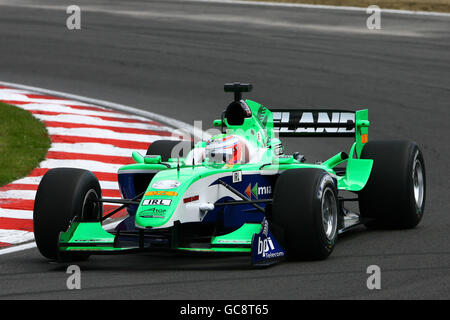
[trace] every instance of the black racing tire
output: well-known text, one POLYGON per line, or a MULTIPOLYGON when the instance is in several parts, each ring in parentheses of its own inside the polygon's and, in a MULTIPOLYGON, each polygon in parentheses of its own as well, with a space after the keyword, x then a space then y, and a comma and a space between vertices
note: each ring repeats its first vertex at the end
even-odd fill
POLYGON ((152 143, 149 147, 147 151, 146 155, 161 155, 161 162, 165 162, 169 160, 169 158, 186 157, 188 152, 193 148, 192 142, 188 141, 166 140, 157 140, 152 143), (172 151, 176 145, 180 150, 181 148, 180 152, 175 155, 172 155, 172 151))
POLYGON ((75 218, 79 221, 99 221, 102 214, 102 205, 88 200, 94 198, 101 198, 101 189, 97 177, 91 172, 86 170, 73 168, 56 168, 48 171, 43 177, 37 190, 34 206, 33 219, 35 240, 38 248, 42 255, 49 259, 67 261, 84 260, 88 258, 89 254, 85 253, 61 252, 58 249, 58 241, 60 232, 67 230, 70 224, 75 218))
POLYGON ((369 228, 384 229, 408 229, 416 227, 421 220, 423 216, 425 206, 426 186, 425 165, 422 153, 415 142, 407 141, 370 141, 364 147, 361 154, 361 158, 374 160, 372 171, 366 186, 359 193, 359 209, 362 217, 374 219, 364 224, 369 228))
POLYGON ((324 260, 330 255, 334 248, 338 232, 338 223, 339 211, 336 185, 332 177, 324 170, 313 168, 293 169, 283 172, 278 178, 275 185, 272 208, 272 219, 277 229, 281 228, 283 236, 280 242, 285 250, 288 260, 324 260), (327 216, 326 211, 331 218, 326 232, 323 215, 327 216), (328 205, 329 211, 325 210, 328 205))

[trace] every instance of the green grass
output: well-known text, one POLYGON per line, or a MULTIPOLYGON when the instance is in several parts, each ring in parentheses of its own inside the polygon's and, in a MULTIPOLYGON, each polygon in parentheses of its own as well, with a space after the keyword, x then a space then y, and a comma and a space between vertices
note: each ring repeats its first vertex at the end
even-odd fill
POLYGON ((4 185, 27 175, 43 160, 50 146, 50 140, 44 124, 39 120, 32 116, 30 112, 7 104, 0 103, 0 186, 4 185))
POLYGON ((260 1, 279 2, 294 3, 317 4, 325 5, 348 6, 354 6, 366 8, 371 5, 376 5, 383 9, 397 9, 417 11, 427 11, 450 12, 450 0, 249 0, 252 1, 260 1))

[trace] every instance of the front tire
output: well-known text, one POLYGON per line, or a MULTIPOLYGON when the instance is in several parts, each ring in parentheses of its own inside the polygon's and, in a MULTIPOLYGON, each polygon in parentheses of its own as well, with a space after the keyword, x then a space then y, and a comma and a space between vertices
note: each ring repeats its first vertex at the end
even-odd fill
POLYGON ((425 204, 426 186, 425 165, 422 153, 415 142, 407 141, 370 141, 364 147, 361 154, 361 158, 374 160, 372 171, 369 179, 363 190, 359 192, 359 203, 361 216, 373 219, 365 224, 368 228, 394 229, 407 229, 416 227, 423 217, 425 204))
POLYGON ((91 172, 86 170, 71 168, 56 168, 48 171, 43 177, 39 185, 36 195, 34 207, 33 217, 35 241, 39 250, 44 257, 54 260, 86 260, 90 255, 85 253, 60 252, 58 247, 59 233, 67 230, 71 222, 76 218, 80 221, 98 221, 102 214, 102 207, 100 203, 89 201, 97 198, 101 198, 101 190, 97 177, 91 172))
POLYGON ((289 260, 322 260, 327 258, 334 249, 338 231, 338 202, 336 186, 331 176, 323 170, 313 168, 309 169, 293 169, 286 171, 280 175, 276 182, 272 207, 272 217, 274 224, 282 229, 283 237, 282 244, 289 260))

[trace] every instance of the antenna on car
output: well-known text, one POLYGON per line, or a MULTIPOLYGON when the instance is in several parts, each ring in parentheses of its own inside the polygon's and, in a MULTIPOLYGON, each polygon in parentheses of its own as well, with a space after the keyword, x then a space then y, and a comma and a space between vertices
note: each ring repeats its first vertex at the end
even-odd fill
POLYGON ((243 83, 235 82, 233 83, 226 83, 224 86, 224 91, 227 92, 234 92, 234 101, 240 101, 242 98, 242 92, 251 92, 253 87, 252 84, 248 83, 243 83))

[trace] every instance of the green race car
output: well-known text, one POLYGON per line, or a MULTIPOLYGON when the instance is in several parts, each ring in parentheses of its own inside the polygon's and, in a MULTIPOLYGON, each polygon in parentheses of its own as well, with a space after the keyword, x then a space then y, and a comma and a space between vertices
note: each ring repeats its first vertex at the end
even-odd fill
POLYGON ((315 110, 272 109, 250 100, 242 100, 242 93, 252 90, 251 84, 231 83, 225 85, 225 92, 234 92, 234 100, 227 106, 220 119, 213 121, 217 133, 205 141, 158 140, 150 145, 145 156, 133 151, 132 156, 136 163, 123 166, 118 170, 118 181, 123 199, 103 199, 99 181, 91 171, 73 168, 57 168, 48 171, 42 179, 36 195, 34 211, 34 230, 37 246, 43 256, 54 260, 84 259, 93 254, 126 253, 147 250, 165 250, 245 254, 250 256, 253 266, 267 266, 286 258, 290 260, 325 259, 332 252, 339 234, 361 224, 371 228, 388 228, 392 229, 413 228, 420 222, 424 211, 426 185, 424 160, 421 151, 413 141, 368 141, 368 110, 348 111, 323 109, 315 110), (304 156, 297 153, 286 155, 280 137, 354 137, 348 153, 342 151, 323 162, 307 163, 304 156), (106 231, 102 223, 125 207, 129 215, 112 230, 106 231), (103 203, 121 204, 119 208, 108 213, 103 213, 103 203), (357 202, 360 210, 348 210, 347 202, 357 202))

